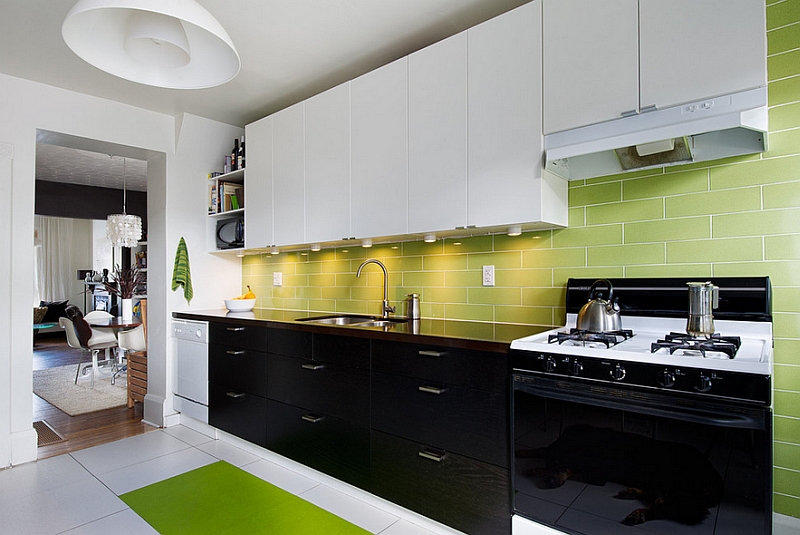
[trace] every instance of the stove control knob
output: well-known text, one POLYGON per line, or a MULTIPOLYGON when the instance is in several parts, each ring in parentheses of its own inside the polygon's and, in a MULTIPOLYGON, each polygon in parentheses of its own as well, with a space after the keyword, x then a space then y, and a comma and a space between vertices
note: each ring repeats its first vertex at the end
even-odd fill
POLYGON ((548 356, 542 361, 543 369, 547 372, 554 372, 556 368, 557 364, 556 359, 552 356, 548 356))
POLYGON ((580 375, 583 371, 584 367, 582 363, 576 359, 568 364, 568 370, 571 375, 576 376, 580 375))
POLYGON ((656 379, 659 386, 666 388, 670 388, 675 385, 676 378, 674 373, 667 370, 663 370, 657 374, 657 378, 656 379))
POLYGON ((697 386, 695 386, 695 390, 699 392, 708 392, 712 386, 712 382, 709 376, 704 374, 699 375, 699 382, 697 386))
POLYGON ((624 367, 620 364, 616 364, 614 368, 610 372, 611 377, 616 381, 620 381, 624 379, 626 375, 626 371, 624 367))

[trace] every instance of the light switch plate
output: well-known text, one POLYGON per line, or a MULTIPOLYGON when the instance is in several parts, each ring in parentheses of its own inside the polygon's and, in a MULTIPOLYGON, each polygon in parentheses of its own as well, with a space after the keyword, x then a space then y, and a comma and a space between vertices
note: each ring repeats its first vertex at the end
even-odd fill
POLYGON ((274 272, 273 275, 273 286, 282 286, 282 272, 274 272))
POLYGON ((494 277, 494 265, 484 265, 482 271, 482 282, 483 286, 495 286, 494 277))

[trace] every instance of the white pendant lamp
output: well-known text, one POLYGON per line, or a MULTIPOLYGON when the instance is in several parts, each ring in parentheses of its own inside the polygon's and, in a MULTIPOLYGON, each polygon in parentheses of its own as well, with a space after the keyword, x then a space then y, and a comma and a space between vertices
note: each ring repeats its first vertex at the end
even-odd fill
POLYGON ((62 25, 62 35, 67 45, 80 57, 97 68, 124 79, 152 86, 176 89, 196 89, 212 87, 223 84, 236 76, 241 66, 240 58, 228 34, 221 25, 208 11, 193 0, 80 0, 69 12, 62 25))
POLYGON ((107 236, 111 241, 113 246, 127 247, 129 248, 136 247, 142 236, 142 221, 140 216, 126 214, 126 159, 123 157, 123 210, 121 214, 109 214, 107 217, 107 236))

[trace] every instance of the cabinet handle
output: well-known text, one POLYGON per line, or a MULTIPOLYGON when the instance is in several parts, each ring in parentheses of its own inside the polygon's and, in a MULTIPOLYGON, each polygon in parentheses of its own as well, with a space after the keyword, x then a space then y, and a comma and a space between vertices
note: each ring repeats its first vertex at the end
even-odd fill
POLYGON ((418 452, 418 455, 423 458, 437 462, 442 462, 446 457, 446 453, 443 451, 434 451, 426 449, 418 452))
POLYGON ((625 111, 620 114, 623 117, 627 117, 637 115, 638 113, 636 109, 631 110, 625 111))
POLYGON ((446 351, 424 350, 419 350, 418 352, 419 356, 432 357, 442 357, 446 355, 446 351))
POLYGON ((657 107, 654 103, 653 105, 646 106, 641 108, 640 112, 643 113, 645 113, 658 110, 657 109, 657 107))
POLYGON ((320 364, 302 364, 301 368, 314 371, 320 370, 324 368, 324 365, 320 364))
POLYGON ((226 350, 226 354, 235 356, 245 354, 245 351, 243 350, 226 350))
POLYGON ((234 399, 238 399, 243 397, 247 394, 244 393, 228 392, 227 391, 227 396, 234 399))
POLYGON ((231 332, 235 332, 244 331, 245 329, 245 327, 227 327, 226 330, 231 332))
POLYGON ((311 414, 307 414, 302 416, 302 420, 312 423, 316 423, 320 422, 323 418, 323 416, 311 414))
POLYGON ((446 388, 442 388, 430 386, 426 386, 422 385, 424 386, 419 386, 418 389, 420 392, 424 392, 439 395, 443 394, 446 390, 446 388))

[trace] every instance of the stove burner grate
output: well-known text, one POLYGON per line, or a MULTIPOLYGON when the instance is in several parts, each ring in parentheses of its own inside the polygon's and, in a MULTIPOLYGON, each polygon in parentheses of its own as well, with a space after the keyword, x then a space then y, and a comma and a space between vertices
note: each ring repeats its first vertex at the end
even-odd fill
POLYGON ((568 332, 560 332, 548 335, 548 343, 558 342, 560 344, 567 342, 602 343, 608 348, 630 338, 634 335, 632 330, 620 330, 600 332, 589 331, 580 329, 573 328, 568 332))
POLYGON ((737 351, 741 345, 741 338, 734 336, 720 336, 717 332, 706 337, 694 337, 685 333, 669 333, 663 340, 659 340, 651 344, 651 352, 654 353, 660 349, 667 348, 671 354, 678 350, 688 350, 700 352, 703 357, 706 357, 706 351, 719 352, 727 355, 729 359, 733 359, 737 351))

